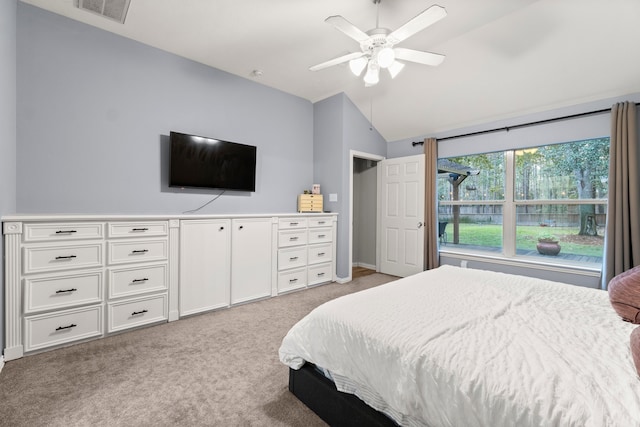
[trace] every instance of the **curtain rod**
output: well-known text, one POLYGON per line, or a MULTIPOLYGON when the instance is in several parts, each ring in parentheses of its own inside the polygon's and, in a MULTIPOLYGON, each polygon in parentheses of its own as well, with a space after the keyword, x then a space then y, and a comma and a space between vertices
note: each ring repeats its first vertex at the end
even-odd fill
MULTIPOLYGON (((436 139, 440 141, 460 138, 504 131, 508 132, 509 130, 528 127, 546 123, 576 118, 591 115, 600 114, 611 111, 611 107, 607 109, 604 109, 570 115, 536 121, 527 123, 517 124, 512 126, 508 126, 463 134, 441 138, 436 139)), ((640 103, 636 103, 637 107, 640 103)))

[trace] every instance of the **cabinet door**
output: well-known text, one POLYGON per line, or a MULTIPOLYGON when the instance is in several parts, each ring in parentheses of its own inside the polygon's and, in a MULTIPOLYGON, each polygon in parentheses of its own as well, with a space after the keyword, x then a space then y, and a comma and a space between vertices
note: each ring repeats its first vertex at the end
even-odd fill
POLYGON ((272 295, 271 294, 272 260, 272 218, 245 218, 232 220, 232 244, 231 303, 234 304, 272 295))
POLYGON ((181 316, 228 306, 230 302, 230 219, 219 219, 215 220, 181 220, 180 245, 179 309, 181 316))

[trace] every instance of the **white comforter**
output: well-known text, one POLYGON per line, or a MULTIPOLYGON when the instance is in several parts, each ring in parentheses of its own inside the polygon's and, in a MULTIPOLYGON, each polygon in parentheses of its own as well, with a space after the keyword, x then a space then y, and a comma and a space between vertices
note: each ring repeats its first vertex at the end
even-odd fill
POLYGON ((279 352, 281 361, 296 370, 308 361, 327 369, 333 377, 339 390, 356 394, 371 406, 389 415, 401 425, 438 426, 594 426, 640 426, 640 383, 630 353, 629 335, 634 326, 621 320, 612 309, 606 292, 520 276, 446 266, 333 300, 318 307, 292 328, 284 339, 279 352))

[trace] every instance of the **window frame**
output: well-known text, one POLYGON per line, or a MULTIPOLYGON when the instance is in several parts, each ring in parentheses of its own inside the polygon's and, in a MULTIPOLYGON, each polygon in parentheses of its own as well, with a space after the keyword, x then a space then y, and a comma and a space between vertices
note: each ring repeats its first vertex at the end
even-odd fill
MULTIPOLYGON (((603 205, 606 209, 608 202, 608 198, 589 199, 550 199, 518 200, 515 193, 516 179, 516 152, 523 148, 511 148, 483 153, 471 153, 467 155, 487 154, 493 152, 502 152, 504 156, 504 200, 437 200, 438 206, 502 205, 502 252, 485 251, 477 249, 455 247, 453 249, 441 244, 438 245, 438 252, 447 255, 470 255, 475 257, 499 259, 522 264, 546 264, 561 267, 599 272, 602 268, 602 263, 591 263, 579 262, 563 259, 541 258, 517 254, 517 211, 519 206, 553 205, 575 206, 582 205, 603 205)), ((441 157, 442 159, 464 156, 464 153, 455 156, 441 157)), ((556 144, 570 143, 578 141, 556 142, 556 144)), ((587 138, 579 141, 584 141, 597 138, 587 138)), ((439 220, 440 213, 436 214, 439 220)))

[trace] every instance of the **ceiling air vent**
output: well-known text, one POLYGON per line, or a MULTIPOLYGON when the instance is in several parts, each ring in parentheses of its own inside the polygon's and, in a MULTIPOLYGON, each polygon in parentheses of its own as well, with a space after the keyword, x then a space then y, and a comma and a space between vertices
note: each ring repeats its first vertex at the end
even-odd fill
POLYGON ((80 9, 95 13, 123 24, 129 7, 130 0, 77 0, 77 5, 80 9))

